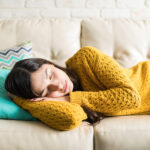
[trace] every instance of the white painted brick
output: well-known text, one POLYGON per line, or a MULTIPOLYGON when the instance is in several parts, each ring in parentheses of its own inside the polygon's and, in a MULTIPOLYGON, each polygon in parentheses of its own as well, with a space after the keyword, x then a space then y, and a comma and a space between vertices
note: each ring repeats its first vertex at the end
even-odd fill
POLYGON ((55 1, 53 0, 27 0, 26 5, 26 7, 34 7, 39 8, 37 7, 42 8, 44 7, 45 8, 51 7, 55 7, 55 1))
POLYGON ((48 9, 44 10, 41 12, 41 16, 46 17, 52 17, 57 18, 66 17, 70 17, 71 12, 70 9, 66 8, 67 9, 63 8, 51 8, 53 9, 48 9))
POLYGON ((59 7, 73 8, 79 7, 77 8, 81 7, 84 7, 85 3, 85 0, 56 0, 56 6, 59 7))
POLYGON ((35 9, 17 9, 13 10, 13 16, 16 17, 39 17, 40 13, 39 10, 35 9))
POLYGON ((145 6, 144 2, 146 1, 142 0, 118 0, 117 3, 117 7, 120 8, 136 8, 141 9, 139 8, 144 8, 145 6))
POLYGON ((97 9, 90 9, 86 8, 88 9, 85 8, 83 9, 72 9, 72 17, 96 17, 96 18, 100 16, 100 11, 97 9))
POLYGON ((145 4, 147 8, 148 7, 149 9, 150 5, 150 0, 146 0, 145 4))
POLYGON ((115 8, 115 0, 88 0, 86 4, 87 7, 92 8, 115 8))
POLYGON ((0 18, 8 18, 12 17, 12 11, 9 9, 0 9, 0 18))
POLYGON ((103 9, 101 13, 101 16, 105 18, 118 18, 122 17, 125 18, 129 18, 130 16, 130 11, 126 9, 103 9))
POLYGON ((136 10, 131 10, 131 18, 138 19, 149 19, 150 17, 150 9, 146 8, 148 9, 142 9, 138 10, 140 9, 136 10))
POLYGON ((15 8, 20 7, 18 8, 23 7, 24 7, 24 4, 25 0, 8 0, 10 1, 6 0, 0 0, 0 8, 15 8))
POLYGON ((86 17, 87 18, 93 17, 96 18, 101 18, 99 17, 106 18, 150 18, 150 6, 150 0, 0 0, 0 18, 4 18, 23 17, 38 17, 36 16, 44 17, 65 18, 72 18, 76 17, 82 19, 86 17))

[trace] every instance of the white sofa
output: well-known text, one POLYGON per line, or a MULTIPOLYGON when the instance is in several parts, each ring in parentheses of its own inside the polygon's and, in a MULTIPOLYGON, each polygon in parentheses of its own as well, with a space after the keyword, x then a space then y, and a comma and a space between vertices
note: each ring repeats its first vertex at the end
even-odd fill
MULTIPOLYGON (((80 48, 87 45, 94 46, 117 60, 122 67, 129 68, 141 61, 146 60, 150 58, 150 20, 113 19, 106 19, 102 20, 94 19, 86 19, 82 20, 74 19, 49 19, 31 18, 29 19, 0 20, 0 49, 4 49, 12 47, 26 41, 31 40, 33 44, 33 52, 35 57, 40 57, 48 59, 62 66, 66 66, 64 62, 80 48)), ((91 126, 86 122, 84 122, 76 128, 70 131, 58 131, 51 128, 40 122, 34 121, 28 121, 8 120, 0 119, 0 150, 78 150, 150 150, 150 115, 132 115, 130 116, 123 116, 109 117, 104 119, 98 124, 91 126)))

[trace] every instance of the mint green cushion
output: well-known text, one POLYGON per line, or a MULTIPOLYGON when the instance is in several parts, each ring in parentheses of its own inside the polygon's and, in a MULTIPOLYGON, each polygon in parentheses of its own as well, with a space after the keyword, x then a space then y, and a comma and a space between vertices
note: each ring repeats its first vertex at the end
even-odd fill
POLYGON ((11 70, 4 69, 0 69, 0 118, 3 119, 7 119, 24 120, 39 120, 35 118, 31 115, 31 114, 24 110, 13 102, 7 95, 8 95, 8 94, 4 86, 5 82, 5 80, 10 71, 11 70))

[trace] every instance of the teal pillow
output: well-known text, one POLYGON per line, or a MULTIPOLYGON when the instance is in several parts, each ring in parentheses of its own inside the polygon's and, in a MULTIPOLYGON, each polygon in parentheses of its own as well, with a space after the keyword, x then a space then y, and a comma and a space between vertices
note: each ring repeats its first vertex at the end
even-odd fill
POLYGON ((2 69, 1 67, 0 72, 0 118, 2 119, 6 119, 23 120, 39 120, 35 118, 29 113, 14 103, 8 96, 8 94, 6 90, 4 84, 5 86, 5 80, 10 71, 11 70, 6 69, 2 69))

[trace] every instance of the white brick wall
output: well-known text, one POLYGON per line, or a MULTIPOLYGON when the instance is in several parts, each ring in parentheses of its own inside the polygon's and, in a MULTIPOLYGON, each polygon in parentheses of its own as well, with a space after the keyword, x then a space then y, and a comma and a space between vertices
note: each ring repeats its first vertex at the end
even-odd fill
POLYGON ((69 8, 77 8, 75 7, 79 8, 77 7, 81 8, 80 7, 84 8, 85 4, 85 1, 87 0, 56 0, 56 7, 60 7, 69 8))
POLYGON ((27 8, 32 8, 30 7, 39 8, 47 8, 51 7, 54 8, 55 6, 55 1, 53 0, 27 0, 25 6, 27 8))
POLYGON ((10 0, 9 2, 6 0, 0 0, 0 8, 21 8, 19 7, 23 8, 25 3, 25 0, 10 0))
POLYGON ((66 8, 67 9, 61 8, 57 9, 59 8, 51 8, 53 9, 49 9, 43 10, 41 12, 41 16, 44 17, 60 18, 62 17, 65 18, 63 17, 69 18, 70 16, 70 12, 71 14, 70 9, 66 8))
POLYGON ((96 18, 100 16, 100 11, 97 9, 91 9, 85 8, 81 8, 79 9, 73 9, 72 12, 72 17, 95 17, 96 18))
POLYGON ((135 8, 139 9, 144 8, 145 0, 118 0, 117 5, 119 8, 135 8))
POLYGON ((90 8, 115 8, 115 0, 87 0, 86 6, 90 8))
POLYGON ((103 9, 101 13, 101 16, 104 18, 119 18, 117 17, 124 18, 129 18, 130 16, 130 11, 127 9, 121 9, 115 8, 113 9, 103 9))
POLYGON ((139 19, 150 18, 150 0, 8 0, 0 0, 0 18, 8 18, 19 17, 23 18, 26 17, 39 17, 60 18, 83 18, 87 17, 91 18, 134 18, 139 19))

